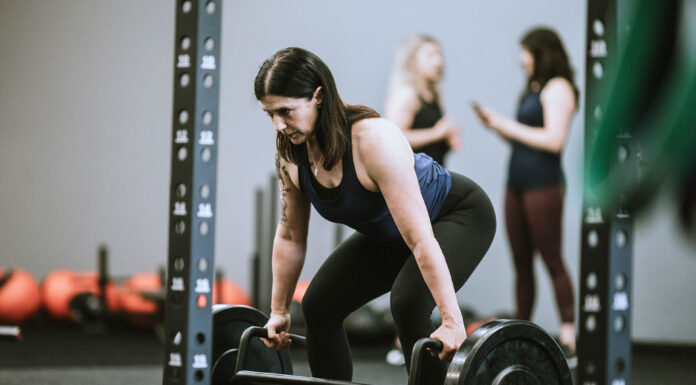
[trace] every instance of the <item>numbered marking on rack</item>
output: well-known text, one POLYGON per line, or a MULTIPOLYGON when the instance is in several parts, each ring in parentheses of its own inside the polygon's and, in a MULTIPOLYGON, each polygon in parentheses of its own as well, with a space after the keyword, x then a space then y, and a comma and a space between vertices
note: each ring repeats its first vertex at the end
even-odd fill
POLYGON ((200 133, 200 135, 199 144, 204 145, 212 145, 215 143, 214 140, 213 132, 211 131, 205 130, 200 133))
POLYGON ((201 218, 209 218, 213 217, 212 207, 211 204, 207 203, 200 203, 198 209, 197 216, 201 218))
POLYGON ((183 277, 173 277, 172 280, 171 290, 176 291, 184 291, 185 289, 184 281, 183 277))
POLYGON ((200 293, 210 293, 211 289, 210 288, 210 283, 208 279, 202 278, 196 280, 196 286, 194 290, 195 292, 200 293))
POLYGON ((187 54, 182 54, 178 56, 178 59, 176 67, 179 68, 190 68, 191 66, 190 56, 187 54))
POLYGON ((214 56, 212 55, 204 55, 202 58, 201 65, 201 69, 211 70, 215 70, 217 68, 216 65, 216 61, 214 56))
POLYGON ((179 353, 170 353, 170 358, 168 364, 169 366, 176 367, 181 367, 182 365, 181 354, 179 353))
POLYGON ((589 224, 599 224, 604 222, 602 214, 602 211, 600 207, 588 207, 587 210, 587 215, 585 219, 585 222, 589 224))
POLYGON ((619 292, 615 293, 613 298, 612 309, 616 311, 624 311, 628 309, 629 305, 628 296, 626 292, 619 292))
POLYGON ((187 130, 177 130, 176 133, 175 143, 179 143, 181 144, 185 143, 189 143, 188 132, 187 130))
POLYGON ((179 216, 183 216, 187 215, 186 204, 185 202, 175 202, 175 207, 173 213, 174 215, 179 216))
POLYGON ((602 58, 607 56, 608 52, 607 53, 607 48, 606 41, 602 40, 593 40, 591 43, 590 56, 593 58, 602 58))
POLYGON ((598 295, 587 295, 584 301, 583 310, 587 312, 593 312, 595 313, 600 311, 601 309, 600 299, 598 295))
POLYGON ((195 355, 194 356, 194 361, 192 365, 193 368, 199 369, 208 368, 207 357, 205 354, 197 354, 195 355))

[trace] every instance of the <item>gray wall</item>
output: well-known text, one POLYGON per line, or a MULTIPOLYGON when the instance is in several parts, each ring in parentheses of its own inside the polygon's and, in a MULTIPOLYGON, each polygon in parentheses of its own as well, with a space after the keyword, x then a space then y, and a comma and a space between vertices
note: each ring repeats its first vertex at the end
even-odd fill
MULTIPOLYGON (((23 267, 39 277, 57 268, 94 269, 96 244, 108 242, 113 255, 112 270, 116 275, 155 269, 166 261, 171 120, 174 1, 0 1, 0 246, 0 266, 23 267)), ((382 112, 386 86, 396 45, 408 34, 426 32, 441 40, 446 58, 445 107, 463 126, 464 148, 449 159, 449 167, 478 181, 491 196, 500 221, 492 250, 459 294, 460 302, 473 306, 483 314, 513 309, 511 263, 502 221, 502 200, 509 147, 477 123, 468 105, 472 98, 511 116, 524 78, 517 62, 519 36, 538 23, 551 26, 560 32, 577 73, 577 83, 584 92, 585 2, 531 1, 464 2, 435 0, 426 5, 415 1, 275 1, 225 1, 223 19, 216 256, 218 265, 240 284, 249 287, 249 257, 253 247, 253 188, 267 183, 273 168, 273 128, 253 98, 252 80, 261 62, 279 48, 296 44, 316 52, 332 68, 344 101, 370 105, 382 112)), ((675 225, 668 195, 638 221, 635 240, 634 337, 639 340, 696 343, 696 326, 693 322, 696 266, 692 245, 683 240, 675 225)), ((568 181, 564 227, 564 254, 573 277, 577 276, 580 227, 583 105, 574 120, 563 159, 568 181)), ((312 217, 309 252, 303 278, 310 278, 333 245, 333 228, 315 213, 312 217)), ((539 262, 537 270, 539 296, 534 320, 555 333, 558 319, 546 269, 539 262)))

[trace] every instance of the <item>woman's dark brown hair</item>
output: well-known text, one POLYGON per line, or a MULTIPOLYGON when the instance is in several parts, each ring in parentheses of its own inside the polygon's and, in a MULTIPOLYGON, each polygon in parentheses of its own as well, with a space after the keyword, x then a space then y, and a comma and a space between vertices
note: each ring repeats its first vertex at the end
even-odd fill
POLYGON ((555 77, 562 77, 569 81, 574 90, 577 102, 579 95, 578 89, 574 82, 574 72, 570 65, 568 56, 564 47, 557 33, 549 28, 535 28, 525 34, 521 40, 520 44, 533 55, 534 63, 533 74, 527 79, 527 90, 531 89, 533 83, 537 83, 541 90, 549 80, 555 77))
MULTIPOLYGON (((366 106, 345 104, 339 96, 334 79, 327 65, 316 55, 302 48, 290 47, 277 52, 262 64, 255 79, 254 87, 257 100, 261 100, 265 95, 312 99, 316 88, 322 86, 323 96, 314 132, 324 159, 322 166, 326 169, 331 169, 350 147, 349 127, 358 120, 380 116, 377 112, 366 106)), ((277 152, 283 159, 298 165, 309 165, 306 144, 294 145, 283 133, 278 133, 276 138, 277 152)))

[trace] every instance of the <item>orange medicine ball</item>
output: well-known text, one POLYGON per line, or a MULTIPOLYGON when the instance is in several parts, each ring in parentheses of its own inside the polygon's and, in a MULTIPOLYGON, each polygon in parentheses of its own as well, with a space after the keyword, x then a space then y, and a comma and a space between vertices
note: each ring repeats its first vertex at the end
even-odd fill
POLYGON ((69 320, 73 319, 70 308, 70 302, 77 294, 88 293, 98 296, 98 277, 96 273, 90 273, 78 274, 69 270, 62 269, 51 272, 45 277, 42 288, 42 294, 44 305, 48 313, 53 317, 57 319, 69 320))
POLYGON ((41 305, 41 300, 39 284, 35 278, 27 272, 19 269, 3 272, 0 268, 0 321, 10 323, 18 324, 23 322, 37 313, 41 305))
POLYGON ((127 280, 124 285, 119 296, 120 309, 127 313, 142 314, 155 314, 158 310, 158 303, 154 300, 145 298, 142 294, 148 294, 155 293, 161 290, 162 286, 160 275, 155 273, 137 273, 127 280))
POLYGON ((230 304, 251 306, 251 300, 248 294, 241 287, 231 280, 223 279, 219 283, 217 280, 214 284, 213 295, 213 304, 230 304))
POLYGON ((299 282, 298 280, 292 299, 294 302, 301 303, 304 296, 310 284, 310 281, 306 280, 300 280, 299 282))
MULTIPOLYGON (((92 272, 78 273, 68 270, 63 269, 52 272, 45 277, 42 287, 42 297, 44 305, 48 313, 53 317, 57 319, 70 320, 74 320, 70 306, 71 301, 79 294, 89 293, 95 296, 99 296, 99 276, 97 272, 92 272)), ((106 298, 107 306, 111 312, 118 309, 118 304, 115 297, 115 285, 109 282, 106 287, 106 298)))
POLYGON ((473 322, 469 324, 466 328, 466 332, 467 336, 469 336, 475 331, 479 328, 487 323, 492 321, 496 319, 493 316, 489 318, 473 322))

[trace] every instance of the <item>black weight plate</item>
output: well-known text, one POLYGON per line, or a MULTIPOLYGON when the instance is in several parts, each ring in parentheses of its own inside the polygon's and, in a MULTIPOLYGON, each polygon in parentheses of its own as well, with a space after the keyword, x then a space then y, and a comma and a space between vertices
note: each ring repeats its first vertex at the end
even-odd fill
POLYGON ((238 349, 234 348, 225 352, 215 360, 212 369, 212 384, 217 385, 228 384, 230 379, 235 373, 235 367, 238 353, 238 349))
MULTIPOLYGON (((228 369, 227 365, 234 365, 231 361, 236 361, 236 353, 229 352, 239 348, 242 333, 250 326, 263 326, 269 318, 258 310, 251 307, 240 305, 216 305, 213 309, 213 361, 214 365, 213 378, 222 377, 214 372, 216 367, 225 372, 234 372, 234 368, 228 369), (218 366, 217 360, 222 357, 222 360, 218 366), (234 353, 234 358, 230 355, 234 353)), ((252 338, 243 369, 262 372, 284 374, 292 374, 292 368, 290 356, 288 350, 277 351, 267 348, 259 338, 252 338)))
POLYGON ((571 375, 564 357, 558 344, 540 327, 530 322, 515 320, 498 321, 489 322, 478 329, 467 338, 455 355, 448 369, 444 385, 572 385, 571 375))

